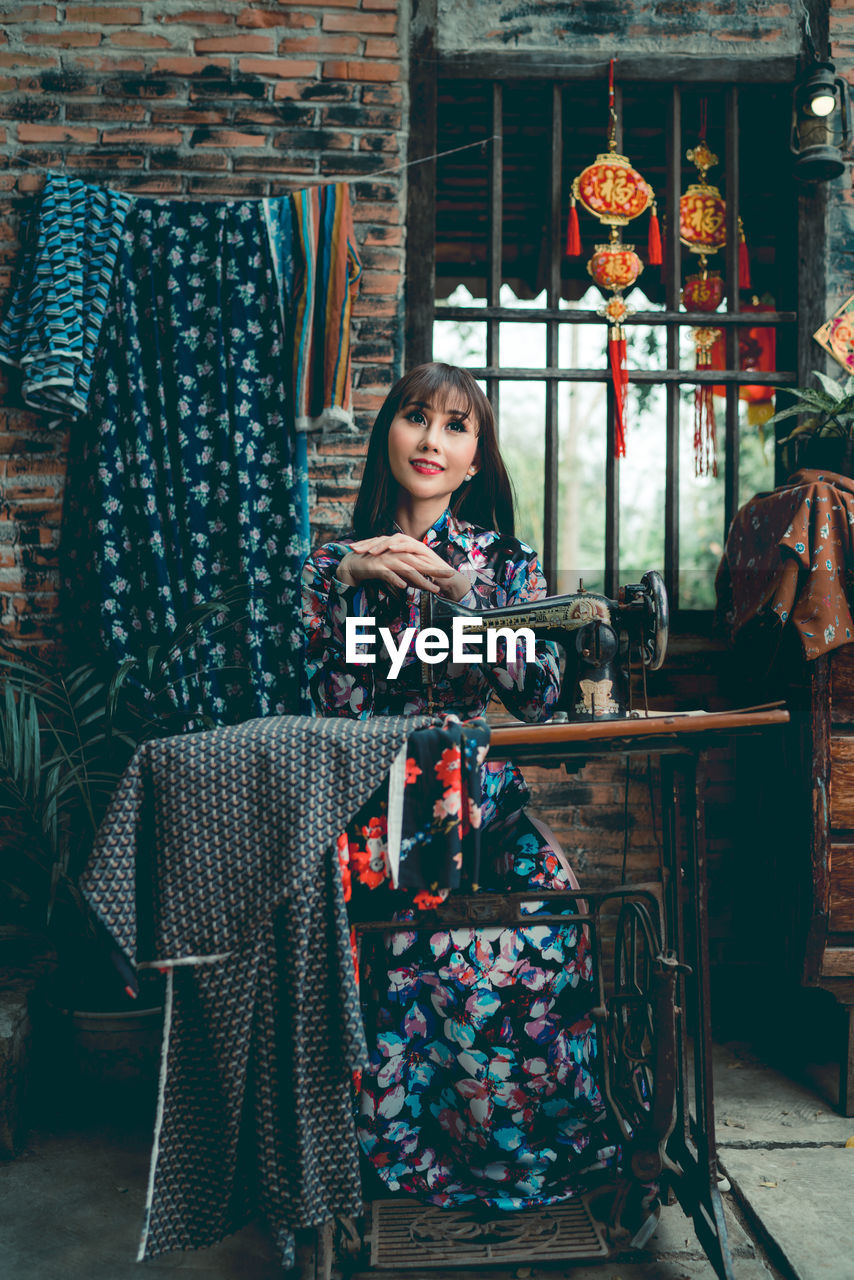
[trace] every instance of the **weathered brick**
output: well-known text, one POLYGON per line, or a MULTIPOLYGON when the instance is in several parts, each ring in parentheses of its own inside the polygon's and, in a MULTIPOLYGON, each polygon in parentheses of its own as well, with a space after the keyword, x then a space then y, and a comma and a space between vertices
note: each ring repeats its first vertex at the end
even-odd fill
POLYGON ((397 41, 393 39, 374 38, 370 38, 365 41, 364 53, 366 57, 373 58, 396 58, 399 54, 399 46, 397 41))
POLYGON ((322 21, 322 29, 331 32, 357 32, 375 35, 386 35, 391 34, 395 31, 397 21, 396 14, 372 13, 362 11, 350 13, 333 13, 324 15, 322 21))
POLYGON ((146 108, 137 103, 116 103, 100 102, 96 104, 68 102, 65 106, 66 120, 95 120, 101 123, 109 123, 122 121, 129 122, 136 122, 144 119, 146 115, 146 108))
POLYGON ((364 134, 360 137, 359 146, 361 151, 389 153, 397 153, 399 146, 399 140, 396 135, 387 133, 381 134, 364 134))
POLYGON ((93 128, 59 125, 42 125, 27 123, 21 123, 18 127, 18 141, 23 142, 69 142, 94 143, 98 141, 99 133, 98 128, 93 128))
POLYGON ((107 130, 102 133, 102 142, 106 145, 127 143, 160 147, 180 144, 183 139, 183 134, 179 130, 156 129, 143 129, 138 130, 132 129, 125 129, 107 130))
POLYGON ((63 33, 25 32, 24 37, 25 43, 35 45, 47 45, 51 47, 66 49, 86 47, 96 47, 100 45, 102 38, 101 33, 80 31, 63 33))
POLYGON ((326 56, 332 54, 358 54, 360 45, 358 38, 353 36, 331 37, 322 35, 318 36, 307 36, 301 35, 284 38, 279 44, 278 49, 279 54, 295 53, 299 55, 314 53, 326 56))
POLYGON ((195 146, 214 146, 228 149, 240 147, 263 147, 266 142, 266 136, 263 132, 253 133, 228 130, 205 129, 196 131, 191 140, 191 144, 195 146))
POLYGON ((212 69, 227 70, 230 64, 228 60, 223 58, 195 57, 176 57, 160 57, 154 64, 152 70, 154 74, 166 74, 183 77, 191 76, 210 75, 212 69))
POLYGON ((108 186, 111 182, 111 173, 116 169, 144 169, 147 157, 140 153, 135 154, 131 153, 117 154, 110 151, 108 163, 104 153, 99 151, 93 154, 82 154, 68 153, 65 159, 67 165, 71 169, 88 171, 90 179, 94 179, 98 173, 108 186))
POLYGON ((69 5, 65 10, 65 18, 67 22, 74 23, 78 22, 87 24, 128 26, 142 23, 143 17, 141 8, 132 7, 86 6, 69 5))
POLYGON ((0 51, 0 67, 20 68, 39 67, 45 68, 57 66, 57 59, 48 55, 30 54, 15 52, 0 51))
POLYGON ((272 57, 268 59, 256 59, 244 58, 239 60, 239 70, 243 73, 252 75, 277 77, 295 79, 313 76, 317 68, 317 63, 313 61, 290 59, 284 59, 272 57))
MULTIPOLYGON (((316 159, 309 156, 300 157, 291 155, 261 155, 256 153, 249 155, 234 155, 232 162, 233 172, 262 172, 281 175, 292 174, 314 174, 317 170, 316 159)), ((288 184, 289 189, 294 184, 288 184)))
POLYGON ((163 14, 159 16, 159 22, 166 24, 180 24, 198 26, 221 25, 230 25, 233 20, 231 16, 220 11, 187 9, 175 14, 163 14))
POLYGON ((166 37, 145 32, 132 32, 119 31, 109 34, 107 38, 110 44, 120 47, 147 49, 160 49, 172 47, 172 42, 166 37))
POLYGON ((26 4, 17 6, 9 11, 2 14, 2 21, 4 25, 32 22, 55 22, 57 18, 57 9, 55 5, 44 5, 26 4))
POLYGON ((268 35, 237 35, 197 38, 194 42, 194 49, 196 53, 254 52, 259 53, 273 53, 275 49, 275 37, 268 35))
POLYGON ((323 64, 323 78, 332 80, 371 81, 397 81, 400 77, 400 68, 398 64, 393 62, 374 62, 368 63, 353 61, 330 61, 323 64))
POLYGON ((241 11, 236 20, 237 26, 250 28, 285 27, 311 29, 317 26, 317 17, 312 14, 307 14, 285 9, 281 10, 264 10, 253 7, 249 7, 241 11))

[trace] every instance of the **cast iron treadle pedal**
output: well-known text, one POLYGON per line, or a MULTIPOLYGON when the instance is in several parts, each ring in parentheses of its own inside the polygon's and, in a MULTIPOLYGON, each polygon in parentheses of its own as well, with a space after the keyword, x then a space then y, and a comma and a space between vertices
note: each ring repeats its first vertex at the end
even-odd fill
POLYGON ((583 1196, 562 1204, 519 1212, 493 1213, 489 1218, 468 1209, 446 1210, 410 1199, 372 1201, 371 1240, 371 1266, 385 1271, 498 1263, 592 1259, 609 1257, 609 1250, 583 1196))

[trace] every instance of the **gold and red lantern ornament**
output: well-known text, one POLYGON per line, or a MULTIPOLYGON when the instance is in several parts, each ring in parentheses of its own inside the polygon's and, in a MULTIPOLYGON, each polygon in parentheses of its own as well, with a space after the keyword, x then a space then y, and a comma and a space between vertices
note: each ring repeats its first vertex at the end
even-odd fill
MULTIPOLYGON (((714 313, 724 299, 724 285, 719 273, 708 271, 708 258, 726 246, 726 204, 717 188, 708 182, 708 170, 718 165, 718 157, 711 152, 706 139, 707 103, 702 99, 699 142, 685 154, 697 168, 699 181, 690 185, 680 198, 680 241, 699 257, 700 272, 686 277, 681 298, 686 310, 714 313)), ((716 426, 712 385, 707 383, 696 386, 694 436, 695 475, 717 475, 716 452, 716 426)), ((713 352, 722 337, 720 329, 705 325, 692 329, 697 369, 712 369, 713 352)), ((739 288, 750 288, 749 260, 742 224, 739 218, 739 288)))
POLYGON ((628 382, 624 322, 630 312, 622 293, 636 282, 644 266, 634 247, 622 242, 619 229, 651 207, 648 255, 650 264, 660 265, 662 260, 660 232, 652 189, 626 156, 616 152, 617 117, 615 108, 614 65, 616 60, 611 58, 609 72, 609 112, 608 151, 601 154, 573 180, 566 240, 566 256, 580 256, 582 251, 577 206, 578 202, 602 224, 610 228, 608 243, 596 244, 587 268, 589 275, 605 294, 611 294, 600 313, 609 323, 608 354, 615 396, 614 438, 616 456, 625 456, 625 434, 628 382))

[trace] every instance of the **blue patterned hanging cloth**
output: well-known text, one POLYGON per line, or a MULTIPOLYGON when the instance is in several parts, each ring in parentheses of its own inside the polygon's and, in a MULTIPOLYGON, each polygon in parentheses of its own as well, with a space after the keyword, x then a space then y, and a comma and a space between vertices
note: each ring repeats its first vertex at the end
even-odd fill
POLYGON ((298 483, 290 368, 279 294, 261 201, 164 201, 136 199, 126 219, 90 397, 91 432, 79 435, 66 510, 80 534, 63 535, 80 613, 86 615, 86 593, 80 585, 88 580, 91 619, 117 658, 144 653, 152 638, 165 636, 196 604, 236 595, 245 601, 245 617, 195 646, 180 669, 174 697, 185 710, 224 723, 303 710, 305 703, 298 585, 307 542, 298 510, 306 505, 305 474, 298 483), (89 564, 73 563, 79 547, 88 550, 89 564))
POLYGON ((122 228, 133 198, 115 191, 85 183, 59 172, 49 172, 38 202, 31 209, 22 229, 23 257, 0 329, 0 360, 23 370, 22 394, 27 405, 76 418, 86 410, 93 364, 108 300, 122 228))

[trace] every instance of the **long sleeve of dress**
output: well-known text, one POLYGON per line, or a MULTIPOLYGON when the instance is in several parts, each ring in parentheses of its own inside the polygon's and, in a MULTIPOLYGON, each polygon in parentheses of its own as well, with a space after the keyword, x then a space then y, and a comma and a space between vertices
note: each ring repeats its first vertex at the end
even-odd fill
MULTIPOLYGON (((515 655, 508 663, 506 641, 500 638, 497 645, 497 661, 495 665, 482 664, 482 669, 491 687, 511 714, 527 722, 543 722, 553 714, 560 696, 559 651, 553 642, 537 640, 534 661, 526 660, 524 643, 518 641, 515 655)), ((546 581, 536 553, 531 553, 530 558, 506 562, 504 582, 476 581, 460 603, 479 610, 516 605, 545 598, 547 594, 546 581)))
POLYGON ((337 567, 349 549, 346 545, 333 543, 325 546, 307 558, 302 570, 302 616, 307 639, 306 654, 307 677, 314 707, 319 715, 367 719, 372 715, 374 707, 374 678, 372 665, 345 662, 345 621, 347 617, 365 617, 370 613, 365 588, 344 586, 336 576, 337 567))

